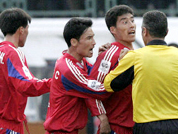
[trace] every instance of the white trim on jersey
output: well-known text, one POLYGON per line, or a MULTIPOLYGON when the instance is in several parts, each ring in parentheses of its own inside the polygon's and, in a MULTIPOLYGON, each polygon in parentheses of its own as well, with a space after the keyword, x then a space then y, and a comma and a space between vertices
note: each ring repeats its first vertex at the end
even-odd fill
POLYGON ((72 62, 73 61, 69 61, 71 60, 66 58, 66 61, 67 65, 71 71, 74 75, 76 79, 80 81, 82 83, 87 84, 88 82, 88 80, 82 75, 78 69, 72 62))
POLYGON ((9 134, 18 134, 20 133, 13 131, 11 129, 9 134))
POLYGON ((24 67, 25 65, 21 56, 23 55, 21 54, 20 53, 17 49, 10 45, 9 46, 14 49, 17 53, 21 62, 24 67))
POLYGON ((100 100, 96 99, 96 105, 100 114, 105 113, 106 113, 106 111, 104 107, 102 102, 100 100))
POLYGON ((95 91, 101 91, 105 90, 104 85, 99 82, 96 80, 90 80, 85 77, 73 63, 70 59, 66 58, 65 61, 66 59, 66 63, 72 73, 78 81, 82 83, 87 85, 89 87, 95 91))
MULTIPOLYGON (((119 48, 120 47, 115 46, 114 44, 106 53, 103 59, 104 60, 107 62, 110 62, 112 58, 115 53, 119 48)), ((106 111, 104 107, 102 102, 101 101, 96 99, 96 104, 98 108, 100 115, 102 113, 106 113, 106 111), (101 111, 102 110, 104 111, 101 111)), ((103 81, 105 77, 108 72, 99 71, 97 78, 97 79, 99 82, 103 82, 103 81)), ((101 64, 100 65, 101 67, 101 64)), ((109 72, 109 69, 108 70, 109 72)))
MULTIPOLYGON (((118 46, 112 45, 112 46, 106 53, 103 59, 105 61, 110 62, 113 56, 119 48, 118 46)), ((103 81, 105 77, 108 72, 107 73, 105 72, 99 71, 97 78, 98 81, 103 82, 103 81)), ((101 64, 100 65, 101 67, 101 64)))
POLYGON ((104 59, 108 61, 110 61, 115 52, 117 51, 119 47, 118 47, 114 45, 112 45, 112 46, 106 53, 104 59))
POLYGON ((19 53, 19 54, 22 59, 23 63, 25 63, 25 57, 24 53, 20 50, 16 49, 19 53))
POLYGON ((10 44, 9 46, 14 49, 17 53, 21 62, 23 67, 22 66, 22 70, 23 70, 25 75, 27 76, 29 80, 33 78, 31 74, 30 73, 29 69, 26 67, 25 62, 25 57, 23 53, 19 50, 18 50, 12 46, 10 44))

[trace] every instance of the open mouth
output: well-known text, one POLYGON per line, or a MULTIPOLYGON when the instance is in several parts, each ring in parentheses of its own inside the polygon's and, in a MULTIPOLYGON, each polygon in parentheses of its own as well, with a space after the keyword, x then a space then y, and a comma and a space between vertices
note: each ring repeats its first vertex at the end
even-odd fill
POLYGON ((90 51, 90 53, 93 53, 93 48, 91 48, 90 51))
POLYGON ((130 33, 128 34, 135 35, 135 31, 130 31, 132 32, 128 32, 130 33))

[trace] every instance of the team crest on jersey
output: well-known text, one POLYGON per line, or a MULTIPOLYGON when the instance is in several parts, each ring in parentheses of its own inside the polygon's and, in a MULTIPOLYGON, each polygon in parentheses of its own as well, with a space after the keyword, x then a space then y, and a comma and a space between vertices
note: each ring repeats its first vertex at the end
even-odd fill
POLYGON ((104 60, 102 60, 99 67, 98 71, 106 74, 109 72, 111 64, 111 62, 104 60))
POLYGON ((99 87, 101 84, 101 83, 95 80, 88 80, 88 87, 89 87, 97 91, 98 91, 99 87))

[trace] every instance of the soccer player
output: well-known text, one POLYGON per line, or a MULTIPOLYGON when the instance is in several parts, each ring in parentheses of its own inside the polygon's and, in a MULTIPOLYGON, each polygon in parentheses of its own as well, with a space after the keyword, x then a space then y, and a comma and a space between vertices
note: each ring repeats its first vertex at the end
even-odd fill
POLYGON ((78 134, 79 130, 85 127, 88 119, 88 114, 87 107, 91 110, 93 116, 98 116, 101 122, 100 126, 103 128, 101 134, 108 133, 110 132, 110 127, 106 116, 105 111, 100 101, 89 101, 95 98, 101 99, 105 96, 107 96, 103 84, 95 80, 95 79, 88 75, 91 69, 91 65, 84 57, 92 57, 93 53, 93 49, 95 45, 94 34, 91 27, 93 22, 89 19, 83 18, 71 18, 65 26, 63 34, 65 40, 68 46, 68 50, 62 54, 64 55, 58 59, 56 63, 50 93, 50 101, 46 120, 44 126, 48 133, 55 134, 78 134))
MULTIPOLYGON (((110 9, 106 14, 105 18, 106 24, 109 30, 114 37, 115 38, 115 42, 111 43, 111 48, 106 51, 100 54, 97 59, 90 74, 93 77, 99 81, 103 83, 105 76, 119 64, 119 56, 122 49, 127 49, 132 50, 133 48, 132 44, 135 40, 135 35, 136 25, 134 21, 134 15, 133 11, 129 6, 123 5, 118 5, 120 6, 115 6, 110 9)), ((113 93, 106 100, 102 101, 106 111, 112 131, 112 133, 121 134, 132 134, 133 132, 133 124, 134 126, 133 117, 133 113, 132 100, 131 96, 132 88, 131 84, 127 86, 126 85, 125 89, 119 92, 113 93)))
POLYGON ((134 134, 178 134, 178 113, 177 115, 178 107, 178 94, 177 90, 178 84, 178 51, 176 47, 172 47, 168 46, 164 40, 168 32, 168 26, 167 19, 166 15, 162 12, 155 10, 147 12, 143 15, 142 30, 142 36, 145 47, 138 49, 134 51, 132 50, 128 52, 120 62, 118 66, 105 77, 104 83, 106 90, 111 92, 122 91, 124 87, 129 86, 132 82, 133 115, 133 119, 135 122, 134 130, 134 134))
POLYGON ((0 14, 0 28, 4 36, 4 41, 0 43, 0 134, 24 134, 23 127, 23 123, 26 122, 26 117, 24 113, 25 108, 27 101, 27 97, 31 96, 32 97, 41 95, 50 91, 50 87, 51 79, 46 79, 40 80, 34 77, 32 73, 29 70, 26 59, 24 55, 17 47, 24 47, 28 33, 29 23, 31 22, 31 18, 26 12, 21 9, 17 8, 11 8, 7 9, 0 14))

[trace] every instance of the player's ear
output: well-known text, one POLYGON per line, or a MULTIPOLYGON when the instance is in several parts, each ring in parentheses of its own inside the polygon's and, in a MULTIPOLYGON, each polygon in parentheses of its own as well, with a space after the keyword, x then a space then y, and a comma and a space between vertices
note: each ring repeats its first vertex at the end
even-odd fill
POLYGON ((148 30, 144 27, 142 27, 142 36, 146 36, 148 33, 147 34, 148 30))
POLYGON ((70 41, 72 46, 77 46, 78 42, 78 40, 74 38, 73 37, 70 41))
POLYGON ((20 26, 22 27, 19 27, 19 30, 22 35, 24 32, 24 27, 20 26))
POLYGON ((168 34, 169 30, 168 28, 167 31, 166 36, 168 34))
POLYGON ((110 32, 113 34, 115 34, 116 28, 113 26, 110 27, 110 32))

